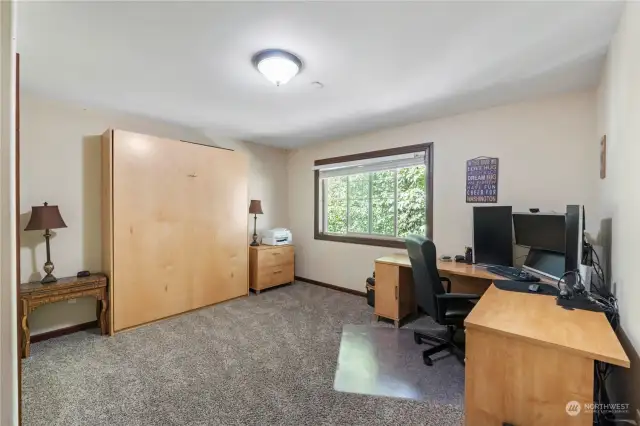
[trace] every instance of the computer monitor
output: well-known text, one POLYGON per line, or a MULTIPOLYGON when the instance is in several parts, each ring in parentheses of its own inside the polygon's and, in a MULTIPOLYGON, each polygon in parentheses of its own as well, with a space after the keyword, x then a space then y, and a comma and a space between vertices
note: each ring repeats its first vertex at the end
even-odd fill
POLYGON ((553 213, 513 213, 513 224, 516 244, 523 246, 561 253, 565 253, 566 248, 565 241, 565 215, 553 213))
POLYGON ((488 264, 509 266, 513 266, 513 249, 512 206, 491 206, 489 207, 473 207, 473 247, 474 263, 488 264))
POLYGON ((565 271, 565 257, 564 253, 560 253, 555 251, 545 250, 532 247, 529 252, 523 265, 523 269, 532 272, 543 275, 556 280, 561 278, 565 271))

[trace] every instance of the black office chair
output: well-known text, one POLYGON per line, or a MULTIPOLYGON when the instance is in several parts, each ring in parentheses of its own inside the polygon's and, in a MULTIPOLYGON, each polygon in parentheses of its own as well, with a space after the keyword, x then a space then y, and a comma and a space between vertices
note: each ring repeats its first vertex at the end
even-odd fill
POLYGON ((464 364, 464 348, 454 343, 454 337, 457 330, 463 326, 464 320, 475 305, 470 301, 479 299, 480 295, 473 294, 451 293, 451 282, 448 278, 440 277, 438 273, 436 258, 436 247, 432 241, 422 236, 410 235, 405 241, 410 259, 415 288, 415 297, 418 307, 427 314, 437 323, 447 327, 446 338, 418 332, 414 332, 414 338, 417 344, 427 343, 436 344, 431 348, 422 352, 425 365, 433 366, 432 355, 445 350, 451 351, 464 364), (447 290, 443 287, 442 281, 447 282, 447 290))

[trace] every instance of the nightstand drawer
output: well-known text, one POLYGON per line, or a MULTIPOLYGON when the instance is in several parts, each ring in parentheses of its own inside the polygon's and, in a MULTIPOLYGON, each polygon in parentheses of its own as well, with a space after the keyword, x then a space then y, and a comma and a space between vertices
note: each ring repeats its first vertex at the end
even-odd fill
POLYGON ((294 281, 294 266, 292 262, 291 264, 263 268, 258 272, 257 279, 257 288, 261 289, 286 283, 294 281))
POLYGON ((294 261, 294 252, 293 247, 277 247, 261 250, 258 255, 258 262, 260 269, 284 265, 293 265, 294 261))

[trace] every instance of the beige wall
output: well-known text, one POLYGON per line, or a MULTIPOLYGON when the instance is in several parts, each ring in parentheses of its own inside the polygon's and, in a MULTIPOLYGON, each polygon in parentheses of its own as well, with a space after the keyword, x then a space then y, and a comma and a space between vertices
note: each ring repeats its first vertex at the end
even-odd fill
POLYGON ((597 183, 602 201, 600 214, 603 221, 599 238, 609 251, 610 266, 609 275, 619 302, 621 327, 628 340, 626 349, 632 361, 632 371, 618 370, 616 387, 623 392, 617 397, 622 402, 634 402, 636 410, 640 408, 640 369, 638 353, 640 345, 640 288, 637 268, 639 255, 638 240, 640 234, 640 190, 637 161, 640 157, 640 3, 628 2, 616 35, 611 45, 598 94, 598 137, 607 134, 607 178, 597 183))
POLYGON ((15 71, 15 21, 16 7, 14 2, 0 1, 0 8, 0 425, 9 426, 18 424, 17 330, 16 317, 16 273, 15 190, 15 71))
MULTIPOLYGON (((31 206, 47 201, 58 205, 68 228, 56 230, 51 242, 52 261, 55 265, 55 275, 60 277, 73 275, 83 269, 97 271, 101 270, 100 199, 100 164, 99 135, 111 127, 170 138, 200 142, 242 150, 249 154, 252 173, 249 188, 251 196, 260 197, 264 200, 266 220, 259 220, 260 225, 283 226, 286 222, 286 206, 286 196, 276 188, 286 188, 286 151, 251 144, 209 137, 197 130, 145 118, 56 101, 25 93, 22 100, 21 180, 22 190, 20 205, 22 228, 27 224, 31 206)), ((30 325, 34 334, 95 320, 94 301, 83 298, 74 304, 62 303, 41 307, 29 317, 30 325)), ((39 231, 23 232, 21 234, 21 277, 23 281, 40 279, 45 258, 44 239, 39 231)))
POLYGON ((371 274, 375 257, 400 250, 317 240, 313 238, 313 203, 314 186, 312 169, 314 160, 405 145, 434 141, 434 238, 439 254, 462 254, 465 245, 470 245, 472 238, 472 204, 465 204, 465 161, 478 156, 492 156, 500 159, 498 204, 514 206, 514 211, 525 211, 532 206, 547 211, 565 212, 567 204, 585 204, 589 213, 595 205, 594 185, 598 175, 597 142, 594 142, 596 114, 595 93, 587 92, 564 95, 528 103, 514 104, 386 130, 300 149, 291 153, 289 159, 289 219, 296 247, 296 275, 364 292, 365 278, 371 274))

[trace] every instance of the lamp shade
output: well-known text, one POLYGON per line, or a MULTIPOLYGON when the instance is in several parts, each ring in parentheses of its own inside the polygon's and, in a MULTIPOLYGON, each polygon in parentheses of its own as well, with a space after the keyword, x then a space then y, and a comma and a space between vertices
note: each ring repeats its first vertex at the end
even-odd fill
POLYGON ((251 200, 249 208, 249 213, 252 214, 263 214, 263 213, 260 200, 251 200))
POLYGON ((44 206, 33 206, 30 220, 25 229, 25 231, 32 230, 41 230, 63 228, 67 227, 60 214, 58 206, 50 206, 45 201, 44 206))

